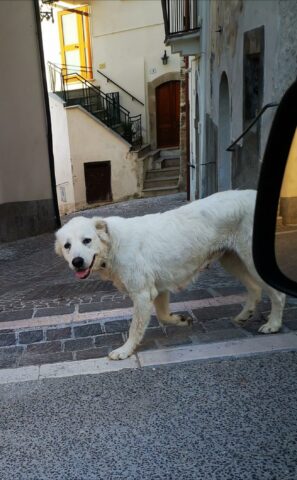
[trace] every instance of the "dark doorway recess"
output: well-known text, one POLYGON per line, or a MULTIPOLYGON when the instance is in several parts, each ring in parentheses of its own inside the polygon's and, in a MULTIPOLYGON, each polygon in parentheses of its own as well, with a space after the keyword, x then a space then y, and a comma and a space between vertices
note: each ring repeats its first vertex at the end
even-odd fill
POLYGON ((111 165, 110 161, 105 161, 103 162, 95 162, 85 163, 84 166, 87 202, 92 203, 100 201, 112 201, 111 182, 111 165))
POLYGON ((179 134, 180 112, 180 81, 170 81, 162 84, 156 88, 156 108, 157 130, 157 146, 160 148, 179 147, 179 134))

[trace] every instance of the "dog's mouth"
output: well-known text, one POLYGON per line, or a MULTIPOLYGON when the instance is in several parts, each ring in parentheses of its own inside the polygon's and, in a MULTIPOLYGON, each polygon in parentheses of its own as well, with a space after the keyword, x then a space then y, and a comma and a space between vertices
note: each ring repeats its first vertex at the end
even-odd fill
POLYGON ((84 279, 88 278, 91 272, 92 268, 93 267, 96 255, 94 255, 91 265, 86 269, 77 269, 75 272, 75 276, 80 279, 84 279))

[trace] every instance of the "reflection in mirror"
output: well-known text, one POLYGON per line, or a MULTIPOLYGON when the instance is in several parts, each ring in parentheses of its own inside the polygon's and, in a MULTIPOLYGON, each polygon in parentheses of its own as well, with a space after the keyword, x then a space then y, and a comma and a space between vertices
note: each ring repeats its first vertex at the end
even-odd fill
POLYGON ((297 131, 296 129, 292 142, 287 162, 280 195, 277 218, 275 238, 275 253, 278 266, 282 273, 287 277, 296 282, 297 280, 297 131))

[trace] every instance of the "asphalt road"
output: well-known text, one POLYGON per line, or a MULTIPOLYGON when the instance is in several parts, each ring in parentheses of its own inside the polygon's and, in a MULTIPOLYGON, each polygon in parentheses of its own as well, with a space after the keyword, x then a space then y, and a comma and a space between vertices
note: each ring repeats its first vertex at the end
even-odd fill
POLYGON ((297 480, 297 353, 282 353, 230 361, 180 364, 155 368, 128 370, 105 374, 5 385, 0 387, 0 478, 11 480, 181 480, 297 480))

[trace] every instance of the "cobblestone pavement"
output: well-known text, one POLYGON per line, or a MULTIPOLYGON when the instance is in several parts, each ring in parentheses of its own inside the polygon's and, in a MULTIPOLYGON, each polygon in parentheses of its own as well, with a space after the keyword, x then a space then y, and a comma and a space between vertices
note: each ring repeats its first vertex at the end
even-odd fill
MULTIPOLYGON (((22 310, 23 318, 28 318, 43 308, 67 307, 71 305, 101 301, 102 295, 109 303, 108 309, 113 304, 123 300, 123 296, 119 296, 117 292, 111 284, 101 281, 95 277, 82 282, 75 279, 72 272, 67 268, 65 262, 54 253, 54 234, 45 234, 39 236, 0 245, 0 260, 2 266, 0 276, 0 322, 7 318, 9 313, 22 310)), ((104 217, 115 215, 129 217, 150 213, 161 212, 178 207, 186 203, 185 193, 147 199, 133 200, 104 206, 64 217, 64 223, 76 215, 92 216, 97 215, 104 217)))
MULTIPOLYGON (((105 356, 112 349, 120 345, 127 336, 131 315, 130 308, 132 304, 128 297, 118 292, 110 283, 101 281, 95 277, 82 282, 75 279, 63 260, 56 256, 53 246, 54 234, 45 234, 37 237, 0 245, 0 258, 2 266, 0 277, 0 368, 14 367, 25 365, 56 362, 105 356), (113 311, 122 308, 122 314, 119 319, 104 318, 99 320, 95 315, 105 311, 113 311), (32 322, 27 327, 19 326, 12 328, 6 328, 7 323, 27 320, 32 322), (39 320, 50 319, 41 325, 39 320)), ((140 349, 153 349, 185 344, 212 342, 256 335, 260 324, 264 322, 269 306, 267 298, 260 304, 258 314, 243 327, 239 327, 232 322, 232 318, 240 311, 244 290, 240 284, 217 264, 204 272, 184 291, 170 296, 173 304, 181 303, 181 309, 193 318, 193 326, 184 328, 163 327, 153 318, 140 349), (194 303, 201 300, 202 304, 196 308, 194 303), (207 308, 202 308, 204 299, 208 304, 207 308)), ((98 215, 104 217, 112 215, 132 216, 164 211, 187 203, 184 193, 156 198, 136 200, 109 205, 82 212, 87 216, 98 215)), ((290 297, 287 301, 283 331, 297 330, 297 300, 290 297)), ((68 220, 72 215, 63 219, 68 220)))

